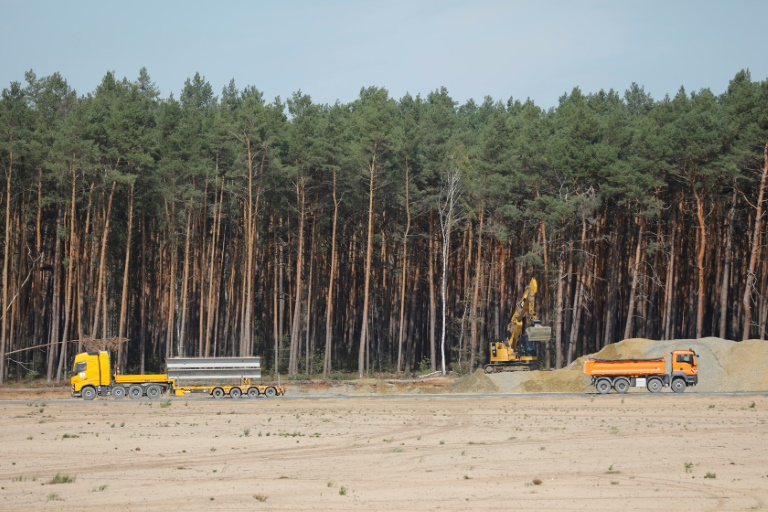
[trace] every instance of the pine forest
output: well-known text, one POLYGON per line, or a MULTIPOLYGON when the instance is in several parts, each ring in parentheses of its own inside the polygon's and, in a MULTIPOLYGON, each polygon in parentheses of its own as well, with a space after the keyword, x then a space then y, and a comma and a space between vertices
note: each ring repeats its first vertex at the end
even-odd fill
POLYGON ((542 367, 559 368, 610 343, 629 338, 678 339, 712 336, 735 340, 765 338, 768 313, 768 261, 765 193, 768 170, 768 82, 753 81, 749 71, 739 71, 721 93, 679 90, 655 100, 637 83, 624 90, 584 94, 577 86, 549 110, 517 99, 456 102, 444 87, 423 95, 392 98, 384 87, 364 87, 352 103, 318 104, 301 91, 271 101, 252 85, 240 90, 233 81, 218 94, 199 73, 185 82, 180 95, 163 98, 144 68, 134 81, 108 72, 93 92, 78 94, 59 73, 40 78, 33 72, 3 89, 0 110, 2 317, 0 324, 0 382, 38 376, 54 382, 66 379, 74 354, 95 343, 114 348, 117 365, 126 373, 162 371, 166 357, 260 355, 266 372, 290 376, 473 371, 487 361, 488 342, 503 337, 516 302, 532 277, 539 281, 536 308, 543 323, 552 327, 552 341, 540 349, 542 367))

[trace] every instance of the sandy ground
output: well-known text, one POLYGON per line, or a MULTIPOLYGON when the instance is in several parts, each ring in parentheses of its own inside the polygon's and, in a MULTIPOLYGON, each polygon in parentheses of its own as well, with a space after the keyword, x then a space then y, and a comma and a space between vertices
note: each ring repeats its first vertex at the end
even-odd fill
POLYGON ((768 508, 768 398, 762 394, 721 396, 685 393, 677 396, 666 390, 661 394, 496 396, 442 395, 256 399, 162 399, 155 402, 101 399, 92 402, 37 394, 21 400, 0 402, 0 510, 266 510, 563 510, 758 510, 768 508))

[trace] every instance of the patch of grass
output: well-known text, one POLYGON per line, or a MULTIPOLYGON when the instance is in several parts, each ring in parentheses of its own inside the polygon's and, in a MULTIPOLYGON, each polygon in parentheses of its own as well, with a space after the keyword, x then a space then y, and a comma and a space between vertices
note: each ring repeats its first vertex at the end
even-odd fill
POLYGON ((266 502, 268 498, 268 496, 263 494, 256 494, 252 497, 256 500, 260 502, 266 502))
POLYGON ((47 497, 47 501, 63 501, 63 499, 59 497, 60 496, 56 493, 49 493, 47 497))
POLYGON ((619 485, 619 481, 611 481, 611 485, 619 485))
POLYGON ((69 439, 74 438, 78 438, 81 436, 77 435, 65 434, 62 437, 62 439, 69 439))
POLYGON ((161 403, 160 406, 162 408, 167 408, 171 406, 171 401, 169 398, 168 400, 161 403))
POLYGON ((749 407, 753 409, 756 408, 756 403, 753 401, 752 401, 749 407))
POLYGON ((103 485, 95 487, 90 491, 93 492, 102 492, 106 490, 107 489, 107 485, 103 485))
POLYGON ((341 486, 338 492, 340 496, 345 496, 347 493, 347 489, 345 486, 341 486))
POLYGON ((57 484, 72 483, 76 481, 76 476, 64 475, 58 473, 47 483, 52 484, 57 484))
POLYGON ((685 472, 687 473, 691 473, 694 465, 692 462, 685 462, 684 464, 685 472))
POLYGON ((610 465, 606 474, 618 474, 621 472, 617 470, 615 470, 613 465, 611 465, 611 467, 610 465))
POLYGON ((243 429, 243 436, 245 437, 249 437, 250 433, 250 428, 247 427, 243 429))
POLYGON ((715 479, 717 478, 716 474, 711 472, 707 472, 704 477, 704 478, 711 479, 715 479))
POLYGON ((14 477, 10 480, 13 482, 22 482, 26 480, 26 479, 23 475, 19 475, 19 476, 14 477))

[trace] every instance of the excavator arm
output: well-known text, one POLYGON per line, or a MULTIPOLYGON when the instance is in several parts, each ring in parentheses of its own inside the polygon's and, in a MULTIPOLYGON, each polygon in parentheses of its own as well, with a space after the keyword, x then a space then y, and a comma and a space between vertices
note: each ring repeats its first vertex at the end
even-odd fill
POLYGON ((538 318, 535 312, 535 296, 538 287, 536 279, 532 278, 529 284, 526 288, 521 299, 517 302, 515 311, 512 316, 507 328, 510 333, 507 344, 513 352, 517 353, 518 346, 523 329, 524 324, 523 320, 527 314, 530 323, 538 323, 538 318))

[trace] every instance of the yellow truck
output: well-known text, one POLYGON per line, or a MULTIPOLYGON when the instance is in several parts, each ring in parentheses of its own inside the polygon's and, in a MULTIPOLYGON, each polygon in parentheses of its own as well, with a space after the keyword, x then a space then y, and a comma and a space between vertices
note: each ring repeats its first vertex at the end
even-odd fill
POLYGON ((133 399, 147 398, 156 399, 166 393, 175 396, 183 396, 197 393, 210 395, 217 399, 225 397, 238 398, 244 396, 252 398, 263 396, 270 398, 284 395, 285 390, 282 386, 254 384, 254 379, 261 378, 260 357, 176 358, 171 358, 166 361, 166 374, 120 374, 112 371, 109 351, 104 351, 79 353, 75 357, 72 370, 70 374, 71 396, 91 400, 99 396, 111 396, 116 399, 121 399, 127 396, 133 399), (220 384, 235 379, 240 381, 236 384, 220 384))

